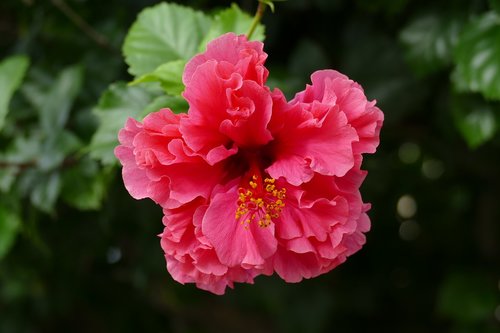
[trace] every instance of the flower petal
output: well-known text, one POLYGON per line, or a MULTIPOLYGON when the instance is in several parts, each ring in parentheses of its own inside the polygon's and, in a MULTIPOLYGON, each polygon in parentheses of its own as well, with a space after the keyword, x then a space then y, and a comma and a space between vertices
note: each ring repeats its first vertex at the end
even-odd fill
POLYGON ((247 226, 241 224, 235 219, 236 205, 238 198, 236 186, 230 188, 225 192, 217 193, 213 198, 202 221, 202 230, 213 246, 221 262, 228 266, 241 266, 247 268, 256 267, 258 268, 265 264, 265 259, 273 255, 276 250, 277 243, 274 234, 274 227, 272 226, 265 228, 258 227, 255 222, 247 226))
POLYGON ((344 75, 334 70, 321 70, 313 73, 311 76, 312 85, 307 86, 305 90, 297 94, 290 104, 311 104, 316 101, 326 105, 332 106, 336 105, 346 116, 350 125, 354 127, 359 138, 359 142, 354 142, 353 147, 355 154, 368 153, 373 153, 378 145, 380 131, 384 118, 383 114, 378 107, 375 106, 375 101, 368 102, 363 90, 361 86, 344 75))
POLYGON ((356 132, 347 122, 347 117, 336 108, 325 108, 318 104, 313 104, 310 110, 304 108, 299 105, 291 106, 283 110, 273 110, 273 122, 279 121, 283 123, 282 129, 277 133, 273 133, 275 140, 273 148, 275 153, 275 161, 265 170, 274 178, 285 177, 289 183, 297 186, 310 180, 315 172, 323 175, 336 176, 342 176, 355 165, 352 148, 352 143, 358 139, 356 132))
POLYGON ((233 33, 227 33, 208 43, 206 52, 193 57, 186 65, 183 76, 183 83, 187 86, 191 85, 194 80, 193 76, 197 68, 208 61, 213 60, 230 64, 232 65, 232 70, 238 73, 246 80, 253 80, 262 86, 266 80, 268 75, 268 71, 263 65, 268 55, 263 52, 263 43, 256 41, 248 41, 244 35, 237 36, 233 33))

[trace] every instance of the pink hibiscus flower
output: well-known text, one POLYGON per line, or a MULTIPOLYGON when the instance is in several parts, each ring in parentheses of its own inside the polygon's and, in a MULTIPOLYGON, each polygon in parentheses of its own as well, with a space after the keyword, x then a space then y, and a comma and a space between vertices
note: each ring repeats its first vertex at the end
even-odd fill
POLYGON ((126 188, 135 199, 150 198, 164 208, 164 231, 160 236, 168 270, 179 283, 195 283, 200 288, 221 295, 236 282, 252 283, 256 276, 276 273, 287 282, 296 282, 328 272, 362 247, 371 224, 367 215, 369 205, 364 203, 358 190, 367 172, 360 170, 363 153, 373 153, 378 145, 383 115, 373 102, 368 102, 361 87, 336 71, 326 70, 313 73, 311 85, 288 103, 279 89, 272 91, 265 85, 268 73, 264 63, 267 57, 260 42, 248 42, 245 37, 228 33, 209 43, 206 52, 196 56, 186 65, 183 80, 186 87, 183 95, 190 107, 187 114, 176 115, 168 108, 149 114, 142 123, 130 118, 118 135, 121 145, 114 151, 123 166, 123 177, 126 188))

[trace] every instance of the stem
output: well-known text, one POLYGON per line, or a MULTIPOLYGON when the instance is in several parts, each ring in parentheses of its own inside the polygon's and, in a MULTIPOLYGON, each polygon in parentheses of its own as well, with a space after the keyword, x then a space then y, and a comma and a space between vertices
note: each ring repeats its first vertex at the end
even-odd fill
POLYGON ((79 28, 91 39, 100 46, 104 48, 108 49, 112 51, 116 51, 111 45, 106 37, 98 32, 88 23, 63 0, 51 0, 52 4, 58 8, 63 14, 79 28))
POLYGON ((259 3, 253 20, 250 28, 246 35, 247 39, 250 40, 254 32, 258 25, 261 20, 267 6, 267 5, 262 2, 259 1, 259 3))
POLYGON ((9 168, 14 167, 19 169, 22 170, 32 167, 35 167, 37 163, 36 161, 32 161, 17 163, 14 162, 0 161, 0 170, 9 168))
MULTIPOLYGON (((0 170, 3 169, 11 168, 13 167, 18 169, 18 171, 22 171, 31 168, 37 167, 39 161, 35 160, 34 160, 23 162, 15 163, 17 162, 1 161, 0 159, 0 170)), ((79 160, 73 156, 67 156, 57 168, 65 168, 73 166, 77 164, 79 160)))

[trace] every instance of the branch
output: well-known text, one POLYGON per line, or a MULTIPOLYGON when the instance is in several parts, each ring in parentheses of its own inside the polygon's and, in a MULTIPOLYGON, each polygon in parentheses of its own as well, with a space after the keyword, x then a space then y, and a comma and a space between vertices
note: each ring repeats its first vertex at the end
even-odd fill
POLYGON ((87 35, 91 39, 97 44, 102 47, 106 49, 110 50, 114 52, 118 52, 110 43, 108 39, 97 31, 88 23, 76 12, 63 0, 51 0, 52 4, 56 7, 71 21, 87 35))
MULTIPOLYGON (((29 161, 23 162, 16 163, 18 162, 0 161, 0 170, 2 169, 13 168, 17 168, 19 172, 20 171, 26 170, 26 169, 35 167, 39 164, 37 160, 33 160, 29 161)), ((55 168, 56 169, 63 168, 61 169, 67 168, 73 166, 78 163, 79 159, 73 156, 69 156, 64 159, 60 165, 55 168)))

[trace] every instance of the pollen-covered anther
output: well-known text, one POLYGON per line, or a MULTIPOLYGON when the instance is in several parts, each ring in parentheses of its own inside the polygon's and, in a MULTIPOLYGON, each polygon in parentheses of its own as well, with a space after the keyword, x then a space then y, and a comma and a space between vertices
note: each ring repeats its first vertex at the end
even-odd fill
POLYGON ((253 180, 249 181, 249 185, 254 189, 256 189, 258 185, 256 181, 257 181, 258 178, 255 174, 254 176, 253 174, 252 179, 253 180))
POLYGON ((263 182, 254 174, 248 182, 248 185, 251 189, 240 187, 238 191, 238 204, 235 217, 247 229, 250 223, 255 222, 260 227, 264 228, 270 226, 274 219, 279 218, 280 214, 285 206, 286 189, 277 187, 275 178, 265 178, 263 182))

